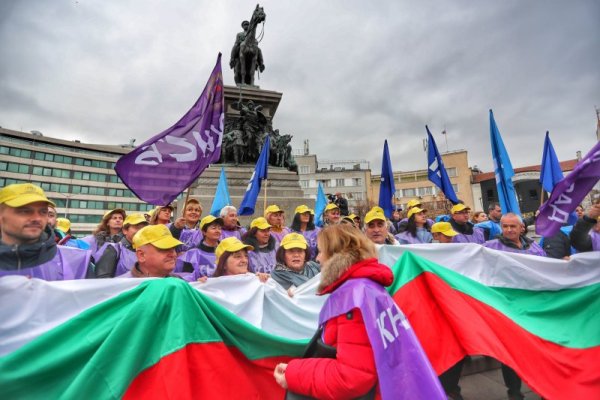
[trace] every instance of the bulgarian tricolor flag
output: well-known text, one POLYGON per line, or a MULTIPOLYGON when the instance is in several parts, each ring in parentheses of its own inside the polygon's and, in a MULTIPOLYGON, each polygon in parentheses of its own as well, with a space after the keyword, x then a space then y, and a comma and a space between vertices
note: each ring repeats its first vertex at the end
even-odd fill
MULTIPOLYGON (((292 299, 274 282, 261 283, 252 275, 211 279, 206 283, 189 284, 177 279, 112 279, 48 282, 18 276, 0 277, 0 399, 101 398, 216 398, 282 399, 284 391, 275 384, 272 374, 275 364, 301 355, 308 338, 313 335, 324 298, 314 295, 319 277, 298 288, 292 299)), ((482 354, 492 356, 514 368, 529 386, 546 399, 600 399, 600 273, 598 252, 577 254, 569 261, 498 252, 472 244, 384 246, 379 249, 380 260, 392 268, 397 278, 389 291, 407 316, 437 373, 441 373, 466 355, 482 354)))

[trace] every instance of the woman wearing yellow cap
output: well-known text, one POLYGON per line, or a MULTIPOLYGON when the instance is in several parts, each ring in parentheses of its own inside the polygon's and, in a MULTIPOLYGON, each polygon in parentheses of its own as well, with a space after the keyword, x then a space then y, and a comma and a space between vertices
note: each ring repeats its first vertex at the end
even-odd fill
POLYGON ((243 237, 243 242, 253 247, 254 250, 249 252, 250 266, 251 271, 265 273, 271 273, 276 263, 276 240, 271 234, 271 226, 263 216, 255 219, 251 222, 249 231, 243 237))
POLYGON ((314 221, 314 211, 305 205, 296 206, 293 222, 290 228, 292 232, 300 233, 306 240, 311 254, 307 260, 314 260, 317 253, 317 238, 320 228, 315 226, 314 221))
POLYGON ((304 237, 298 233, 290 233, 284 237, 276 254, 277 263, 271 274, 272 278, 291 294, 288 289, 299 286, 318 274, 320 271, 320 265, 313 261, 309 261, 310 251, 308 244, 304 237))
POLYGON ((212 276, 216 267, 216 249, 219 243, 223 224, 223 220, 212 215, 208 215, 201 220, 200 225, 200 230, 202 233, 202 238, 199 244, 179 256, 177 260, 175 271, 179 273, 184 279, 194 281, 203 276, 212 276))
POLYGON ((124 220, 126 217, 126 213, 124 209, 113 209, 105 213, 100 223, 92 235, 82 238, 83 241, 89 244, 92 254, 93 262, 97 261, 104 251, 105 247, 108 243, 119 243, 123 236, 122 229, 124 220))
POLYGON ((277 245, 280 243, 284 236, 291 232, 290 228, 285 226, 285 217, 283 209, 276 205, 269 205, 265 210, 264 216, 267 221, 271 226, 271 235, 276 239, 277 245))
MULTIPOLYGON (((245 244, 235 237, 230 237, 222 240, 217 247, 215 254, 216 256, 216 269, 213 277, 229 276, 236 275, 241 275, 249 273, 250 266, 249 263, 249 250, 250 252, 255 249, 250 245, 245 244)), ((264 283, 269 278, 269 274, 257 273, 258 278, 264 283)), ((205 281, 206 278, 199 279, 205 281)))
POLYGON ((173 211, 173 207, 170 205, 165 206, 157 206, 150 220, 150 225, 154 225, 161 224, 169 226, 171 221, 171 215, 173 211))
POLYGON ((405 231, 395 236, 396 240, 401 244, 431 243, 432 239, 433 239, 428 227, 426 213, 428 211, 418 207, 413 207, 407 212, 408 220, 405 231))

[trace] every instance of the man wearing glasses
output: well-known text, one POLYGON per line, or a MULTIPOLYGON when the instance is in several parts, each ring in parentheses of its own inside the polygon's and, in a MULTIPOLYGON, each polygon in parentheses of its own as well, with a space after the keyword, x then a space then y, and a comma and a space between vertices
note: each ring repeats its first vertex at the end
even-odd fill
POLYGON ((453 243, 474 243, 483 244, 485 241, 484 234, 482 229, 474 226, 470 221, 470 208, 460 203, 455 205, 451 209, 451 217, 450 224, 452 225, 452 229, 459 234, 453 237, 453 243))

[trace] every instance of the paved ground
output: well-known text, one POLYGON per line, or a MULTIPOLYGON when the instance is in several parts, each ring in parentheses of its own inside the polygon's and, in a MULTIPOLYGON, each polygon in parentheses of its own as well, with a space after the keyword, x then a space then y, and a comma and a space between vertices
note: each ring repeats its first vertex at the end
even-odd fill
MULTIPOLYGON (((465 400, 507 400, 506 388, 503 381, 500 365, 497 361, 487 357, 475 356, 466 361, 463 371, 463 375, 460 380, 461 394, 465 400)), ((526 400, 538 400, 541 398, 534 393, 523 382, 522 391, 526 400)))

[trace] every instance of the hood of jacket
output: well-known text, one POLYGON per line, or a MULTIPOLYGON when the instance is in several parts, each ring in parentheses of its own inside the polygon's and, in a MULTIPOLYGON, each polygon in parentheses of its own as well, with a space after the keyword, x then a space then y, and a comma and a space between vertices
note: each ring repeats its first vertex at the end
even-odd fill
POLYGON ((0 269, 7 270, 17 270, 25 268, 29 268, 37 266, 49 261, 54 258, 57 252, 57 246, 52 228, 46 226, 40 238, 37 242, 29 244, 13 245, 8 245, 0 241, 0 260, 3 260, 0 264, 0 269))
POLYGON ((355 256, 349 253, 345 254, 340 253, 333 256, 322 264, 321 269, 321 281, 318 287, 318 293, 323 294, 330 293, 349 279, 362 278, 367 278, 384 286, 389 286, 393 283, 394 277, 392 270, 388 267, 378 262, 377 258, 372 258, 361 260, 355 263, 355 256))

